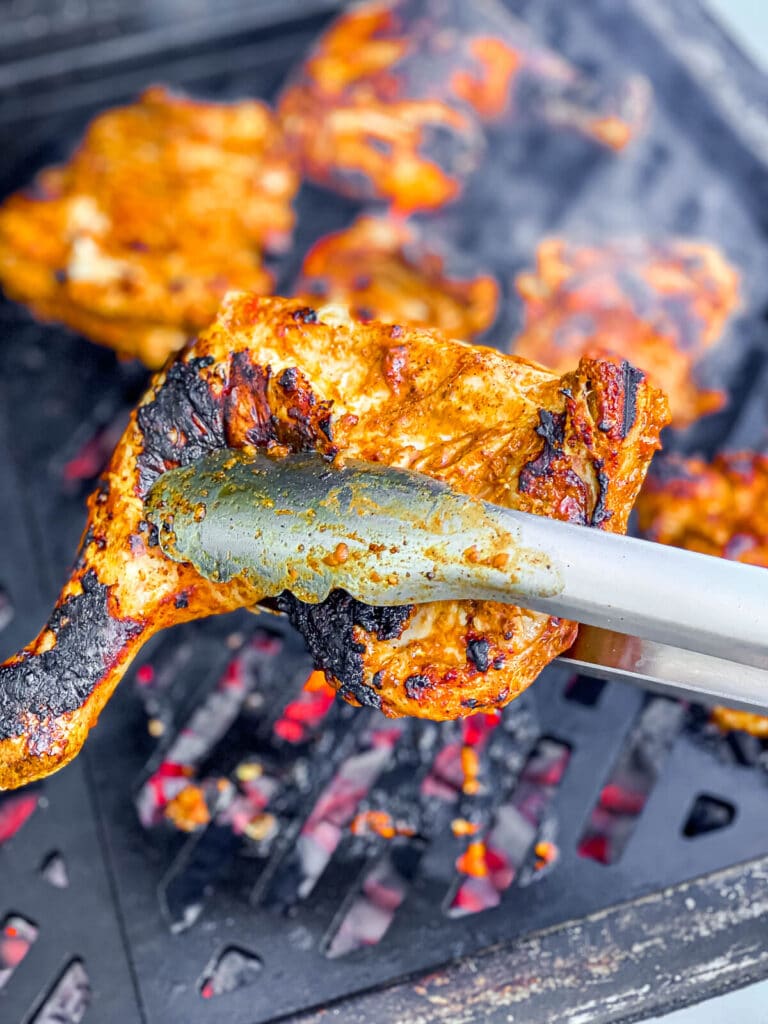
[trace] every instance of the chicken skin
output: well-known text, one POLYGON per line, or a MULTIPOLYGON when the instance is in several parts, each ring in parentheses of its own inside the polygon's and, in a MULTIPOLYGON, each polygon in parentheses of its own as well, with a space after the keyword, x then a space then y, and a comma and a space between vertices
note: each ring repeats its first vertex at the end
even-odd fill
POLYGON ((339 16, 326 30, 283 92, 278 107, 307 177, 357 199, 382 199, 402 211, 434 209, 456 198, 483 154, 482 122, 542 121, 558 128, 572 128, 599 143, 619 151, 641 130, 650 94, 645 80, 633 76, 616 87, 597 83, 537 40, 525 25, 492 0, 390 0, 360 6, 339 16))
MULTIPOLYGON (((722 453, 709 463, 699 458, 671 458, 662 463, 657 472, 648 478, 638 501, 638 523, 644 534, 654 541, 768 568, 768 455, 754 452, 722 453)), ((713 719, 725 730, 743 730, 768 740, 768 717, 740 710, 718 707, 713 710, 713 719)))
POLYGON ((269 294, 274 280, 263 261, 264 250, 279 250, 289 242, 294 218, 291 203, 299 179, 287 156, 279 125, 267 106, 257 101, 222 104, 192 101, 155 86, 130 105, 98 115, 69 162, 40 173, 32 190, 11 196, 0 208, 0 283, 9 297, 27 304, 40 319, 61 322, 125 356, 134 356, 156 369, 196 331, 210 323, 227 289, 238 288, 269 294))
POLYGON ((491 275, 460 279, 448 273, 442 257, 421 244, 414 230, 402 221, 362 215, 347 229, 327 235, 315 244, 305 258, 294 292, 313 301, 347 306, 354 317, 363 321, 375 320, 419 327, 435 327, 455 338, 470 340, 488 328, 494 320, 498 303, 498 285, 491 275))
MULTIPOLYGON (((261 596, 241 576, 220 584, 203 579, 188 563, 176 564, 163 555, 145 516, 145 498, 160 474, 221 448, 270 450, 275 457, 296 450, 315 450, 330 460, 343 455, 421 471, 467 494, 523 510, 609 531, 622 532, 668 415, 664 396, 627 362, 586 359, 562 377, 529 362, 445 338, 440 332, 354 321, 338 306, 316 310, 300 302, 235 292, 226 299, 215 322, 153 379, 88 504, 88 519, 77 560, 48 624, 27 648, 0 666, 0 786, 11 787, 45 775, 72 759, 133 657, 149 636, 170 625, 257 604, 261 596)), ((318 666, 347 701, 379 707, 385 714, 447 719, 498 707, 513 699, 575 638, 576 624, 504 604, 472 600, 374 609, 337 590, 320 604, 304 604, 286 592, 279 602, 305 638, 318 666)))
POLYGON ((679 239, 656 243, 634 240, 611 242, 598 247, 578 246, 559 239, 548 239, 538 247, 535 270, 518 276, 516 284, 525 306, 525 323, 512 348, 521 357, 537 360, 561 373, 583 355, 612 354, 626 358, 646 372, 668 397, 674 426, 683 427, 721 407, 727 398, 722 391, 701 390, 695 379, 696 366, 704 353, 720 339, 739 298, 739 280, 736 271, 713 245, 679 239))

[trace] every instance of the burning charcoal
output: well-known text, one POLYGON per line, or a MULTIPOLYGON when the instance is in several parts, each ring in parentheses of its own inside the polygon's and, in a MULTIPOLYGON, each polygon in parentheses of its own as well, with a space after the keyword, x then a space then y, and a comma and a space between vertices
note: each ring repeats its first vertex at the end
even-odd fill
POLYGON ((618 860, 634 831, 637 820, 656 782, 662 767, 684 720, 686 707, 681 703, 663 698, 650 698, 634 727, 590 817, 589 822, 580 840, 578 849, 581 856, 606 864, 612 864, 618 860))
POLYGON ((262 963, 259 956, 231 946, 223 952, 201 984, 200 993, 202 997, 207 999, 227 993, 252 984, 257 981, 262 968, 262 963))
MULTIPOLYGON (((499 288, 494 278, 486 274, 470 276, 468 269, 460 269, 456 255, 434 244, 429 247, 413 226, 399 219, 361 215, 349 228, 322 238, 307 254, 294 293, 308 300, 343 304, 359 319, 442 329, 451 337, 470 340, 491 326, 496 312, 499 288)), ((388 378, 393 388, 402 387, 404 366, 399 365, 395 346, 388 378)))
POLYGON ((40 1009, 30 1020, 30 1024, 81 1024, 90 1003, 91 993, 89 977, 82 962, 74 959, 67 967, 40 1009))
POLYGON ((683 834, 687 837, 691 838, 727 827, 734 820, 735 810, 732 804, 707 795, 703 794, 696 798, 683 828, 683 834))
POLYGON ((302 899, 309 895, 342 838, 343 830, 350 824, 361 801, 369 791, 374 781, 390 759, 392 749, 401 734, 400 727, 388 726, 368 733, 365 741, 368 747, 344 761, 329 785, 320 796, 308 819, 303 826, 297 844, 297 852, 301 867, 301 878, 297 895, 302 899))
POLYGON ((334 702, 336 692, 326 681, 324 673, 320 671, 312 671, 297 698, 287 705, 273 727, 275 736, 291 744, 304 743, 317 732, 334 702))
MULTIPOLYGON (((170 821, 183 831, 192 831, 207 824, 213 811, 232 796, 230 784, 224 779, 208 779, 193 785, 192 778, 197 768, 226 734, 242 711, 247 694, 260 683, 263 666, 281 650, 279 638, 258 632, 247 646, 230 661, 224 673, 213 690, 166 749, 162 761, 139 790, 136 801, 139 817, 145 828, 155 827, 162 820, 170 821)), ((139 685, 158 687, 160 681, 150 666, 142 666, 137 673, 139 685), (142 683, 142 671, 144 675, 146 682, 142 683)))
POLYGON ((714 245, 675 238, 656 243, 638 239, 612 241, 599 246, 579 246, 556 238, 539 244, 535 270, 518 275, 516 284, 525 306, 525 324, 513 346, 516 354, 556 369, 567 367, 587 352, 615 355, 644 371, 668 396, 674 426, 683 427, 724 405, 724 392, 703 390, 696 380, 697 368, 705 352, 719 341, 739 301, 739 276, 714 245))
POLYGON ((511 797, 496 810, 492 826, 483 838, 474 837, 474 830, 469 830, 470 842, 457 862, 457 870, 467 877, 461 881, 452 900, 450 910, 451 917, 471 914, 498 905, 502 893, 509 888, 526 863, 532 849, 536 857, 535 866, 553 863, 557 856, 556 848, 550 840, 542 841, 539 850, 537 841, 570 759, 570 749, 564 743, 543 736, 537 743, 522 770, 511 797))
POLYGON ((0 847, 17 833, 38 807, 38 795, 33 792, 26 791, 18 794, 0 794, 0 847))
POLYGON ((407 893, 407 883, 393 862, 393 855, 390 851, 366 874, 360 892, 348 909, 327 950, 329 958, 336 958, 364 946, 375 946, 383 937, 407 893))
POLYGON ((123 409, 113 416, 110 422, 88 430, 88 435, 78 446, 76 453, 67 460, 62 469, 62 477, 67 490, 83 486, 92 486, 99 474, 103 471, 116 444, 125 429, 129 415, 129 410, 123 409))
POLYGON ((29 921, 22 917, 14 914, 5 918, 0 928, 0 993, 7 984, 17 967, 26 956, 38 935, 38 928, 29 921))

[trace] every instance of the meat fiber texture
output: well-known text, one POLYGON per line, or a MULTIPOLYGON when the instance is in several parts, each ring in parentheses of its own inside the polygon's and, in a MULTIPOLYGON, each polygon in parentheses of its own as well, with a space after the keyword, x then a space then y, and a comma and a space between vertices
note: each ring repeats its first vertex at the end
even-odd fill
MULTIPOLYGON (((88 505, 88 520, 75 568, 45 629, 26 649, 0 666, 0 786, 9 787, 46 775, 73 758, 132 659, 149 636, 170 625, 257 604, 261 596, 240 577, 217 585, 163 555, 144 516, 144 499, 160 474, 221 448, 269 450, 276 457, 298 450, 316 450, 330 461, 344 455, 423 472, 467 494, 513 508, 595 528, 622 533, 669 414, 664 396, 641 373, 622 360, 583 359, 576 370, 561 376, 528 361, 448 339, 438 331, 356 322, 338 306, 315 309, 302 302, 235 292, 227 297, 215 322, 156 377, 133 415, 88 505)), ((443 602, 403 608, 372 608, 337 590, 321 605, 302 604, 286 593, 280 602, 303 633, 316 662, 346 701, 377 707, 386 714, 448 719, 500 707, 518 695, 576 637, 576 624, 506 604, 481 601, 443 602)))

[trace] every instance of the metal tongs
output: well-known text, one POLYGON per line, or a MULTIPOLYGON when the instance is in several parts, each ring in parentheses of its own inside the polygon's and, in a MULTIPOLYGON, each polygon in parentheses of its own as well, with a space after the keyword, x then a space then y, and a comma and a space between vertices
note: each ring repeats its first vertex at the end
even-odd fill
POLYGON ((287 589, 304 601, 318 602, 337 588, 370 605, 398 605, 453 599, 484 599, 510 603, 584 623, 576 644, 559 660, 597 678, 622 678, 671 695, 768 712, 768 572, 763 569, 515 511, 467 497, 420 473, 347 459, 339 469, 313 454, 278 458, 222 450, 160 477, 148 498, 147 511, 165 553, 174 560, 192 563, 204 577, 222 582, 244 573, 267 599, 287 589))

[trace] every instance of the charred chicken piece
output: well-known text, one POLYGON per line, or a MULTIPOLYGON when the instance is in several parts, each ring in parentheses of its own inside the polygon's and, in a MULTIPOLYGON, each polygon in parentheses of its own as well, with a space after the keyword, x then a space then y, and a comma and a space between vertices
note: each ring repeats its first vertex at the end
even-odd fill
POLYGON ((42 319, 61 322, 125 356, 136 356, 152 367, 159 367, 193 332, 209 324, 228 288, 243 288, 267 295, 274 283, 263 262, 264 251, 283 248, 289 240, 293 223, 292 200, 299 178, 287 156, 279 125, 267 105, 253 101, 225 104, 198 102, 151 87, 134 104, 105 112, 92 121, 84 140, 67 164, 41 172, 30 191, 11 196, 0 209, 0 282, 9 297, 25 303, 42 319))
MULTIPOLYGON (((711 463, 699 458, 667 458, 648 479, 638 501, 639 527, 650 540, 768 568, 768 455, 751 452, 719 454, 711 463)), ((768 717, 718 706, 713 712, 713 719, 725 730, 743 730, 768 739, 768 717)))
POLYGON ((358 199, 386 199, 402 211, 435 208, 455 198, 483 152, 481 121, 544 121, 556 127, 569 127, 612 149, 622 149, 639 130, 647 112, 649 93, 646 81, 635 76, 614 87, 591 79, 538 41, 526 26, 492 0, 395 0, 364 5, 338 17, 324 33, 283 92, 279 110, 309 178, 358 199))
POLYGON ((442 256, 427 249, 410 226, 399 220, 362 215, 347 229, 328 235, 316 243, 305 258, 295 292, 311 301, 345 305, 354 317, 363 321, 374 320, 440 329, 451 337, 470 340, 488 328, 494 320, 498 303, 498 285, 492 276, 480 275, 470 279, 449 275, 442 256))
POLYGON ((654 243, 638 240, 615 241, 599 246, 578 246, 559 239, 549 239, 538 247, 535 270, 518 276, 516 284, 525 305, 525 324, 514 344, 515 354, 541 362, 560 373, 584 355, 612 354, 625 358, 644 370, 669 398, 673 425, 683 427, 723 406, 726 398, 724 392, 702 390, 695 381, 697 364, 705 352, 718 341, 739 300, 739 275, 712 244, 677 239, 654 243))
MULTIPOLYGON (((145 519, 144 498, 160 474, 223 447, 266 449, 277 457, 290 451, 315 450, 330 459, 345 455, 421 471, 466 493, 524 510, 612 531, 623 531, 667 415, 665 398, 627 363, 588 359, 563 377, 516 358, 446 339, 441 333, 379 324, 359 325, 336 307, 315 311, 298 300, 264 299, 238 292, 227 298, 215 323, 156 378, 133 416, 89 504, 88 520, 77 562, 50 620, 37 639, 0 668, 0 786, 14 786, 53 771, 74 757, 135 653, 152 634, 170 625, 258 603, 260 596, 239 577, 223 585, 204 580, 187 564, 174 564, 162 554, 145 519)), ((305 637, 312 654, 345 699, 381 708, 386 714, 452 718, 508 703, 574 638, 575 624, 502 604, 469 601, 374 609, 336 590, 322 604, 303 604, 286 592, 280 602, 305 637)))

